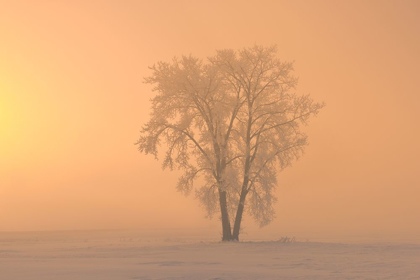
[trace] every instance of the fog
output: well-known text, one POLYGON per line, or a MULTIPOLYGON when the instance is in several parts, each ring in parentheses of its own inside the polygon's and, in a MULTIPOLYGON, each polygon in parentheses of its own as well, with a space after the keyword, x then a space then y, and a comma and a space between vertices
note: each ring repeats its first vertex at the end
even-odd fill
POLYGON ((315 240, 336 241, 344 240, 419 241, 420 229, 419 129, 420 83, 418 77, 420 38, 419 1, 244 1, 102 1, 5 1, 0 3, 0 193, 0 231, 90 230, 95 229, 137 229, 155 231, 197 232, 218 237, 222 231, 218 217, 208 220, 194 195, 185 197, 174 189, 179 172, 162 171, 161 162, 139 153, 135 144, 141 127, 149 118, 151 86, 143 83, 143 77, 150 75, 149 66, 159 61, 169 61, 172 57, 191 54, 203 58, 214 55, 216 49, 238 49, 256 44, 277 46, 280 60, 295 61, 294 75, 299 77, 298 93, 309 94, 317 101, 325 101, 326 105, 306 129, 310 143, 304 156, 290 168, 280 174, 277 192, 276 218, 269 226, 259 229, 248 215, 244 219, 245 238, 263 239, 288 235, 315 240))

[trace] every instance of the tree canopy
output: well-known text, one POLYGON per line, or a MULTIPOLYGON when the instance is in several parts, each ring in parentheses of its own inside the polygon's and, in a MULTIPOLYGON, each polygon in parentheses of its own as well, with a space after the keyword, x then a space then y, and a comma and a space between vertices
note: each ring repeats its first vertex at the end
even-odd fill
POLYGON ((277 173, 290 165, 301 156, 307 143, 307 136, 301 130, 301 125, 306 125, 310 117, 316 115, 324 104, 314 102, 309 95, 299 95, 294 92, 298 80, 292 75, 293 63, 283 62, 276 58, 277 48, 257 46, 240 50, 220 50, 206 61, 190 56, 175 58, 170 62, 159 62, 151 67, 152 75, 144 79, 146 83, 152 84, 156 95, 152 100, 152 113, 150 119, 142 128, 140 137, 137 143, 139 150, 146 154, 153 154, 157 159, 159 146, 164 143, 166 152, 163 161, 163 168, 176 168, 184 171, 179 180, 176 188, 187 196, 195 188, 195 192, 210 217, 220 210, 224 241, 239 240, 240 228, 244 210, 250 214, 260 226, 268 225, 274 217, 275 189, 277 185, 277 173), (205 184, 194 188, 194 183, 201 175, 204 179, 205 184))

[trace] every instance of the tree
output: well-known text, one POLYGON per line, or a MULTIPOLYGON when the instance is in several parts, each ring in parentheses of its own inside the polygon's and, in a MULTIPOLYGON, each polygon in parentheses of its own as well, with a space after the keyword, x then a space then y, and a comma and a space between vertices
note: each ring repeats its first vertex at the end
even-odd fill
POLYGON ((261 226, 267 225, 274 217, 273 206, 276 200, 274 193, 277 182, 277 172, 289 166, 302 155, 304 148, 307 144, 307 136, 299 130, 301 125, 306 123, 310 117, 316 115, 323 105, 315 102, 307 95, 301 96, 292 92, 297 84, 297 79, 292 76, 293 64, 288 62, 282 62, 276 58, 276 47, 263 48, 259 45, 236 52, 232 50, 221 50, 206 63, 192 56, 175 59, 170 63, 160 62, 151 68, 153 74, 144 81, 155 86, 153 90, 158 93, 152 100, 152 118, 143 126, 138 144, 141 152, 157 156, 158 148, 162 139, 167 146, 162 168, 177 168, 184 171, 177 185, 178 190, 186 194, 190 193, 197 178, 203 174, 205 184, 195 190, 197 195, 210 217, 219 209, 222 223, 223 241, 239 240, 241 222, 246 203, 251 203, 247 210, 261 226))

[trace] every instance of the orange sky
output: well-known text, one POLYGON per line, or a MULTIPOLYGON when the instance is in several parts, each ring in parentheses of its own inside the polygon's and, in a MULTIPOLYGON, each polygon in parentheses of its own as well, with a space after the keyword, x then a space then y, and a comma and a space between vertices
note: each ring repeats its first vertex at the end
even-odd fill
POLYGON ((152 94, 149 85, 142 84, 142 77, 149 75, 148 66, 160 60, 170 60, 174 55, 192 54, 203 58, 214 54, 216 49, 249 47, 255 43, 265 45, 278 44, 280 59, 295 61, 295 75, 299 77, 298 93, 309 93, 318 101, 325 101, 327 105, 307 129, 310 143, 303 158, 279 176, 277 219, 269 226, 257 232, 249 217, 245 217, 245 227, 253 234, 292 232, 352 234, 365 235, 420 234, 420 199, 419 156, 420 83, 418 77, 420 61, 420 5, 418 1, 244 1, 153 1, 11 1, 0 1, 0 230, 96 229, 101 228, 211 228, 216 234, 220 232, 218 219, 207 221, 196 200, 184 197, 175 191, 177 172, 161 171, 161 163, 139 153, 133 143, 137 140, 141 125, 147 121, 152 94))

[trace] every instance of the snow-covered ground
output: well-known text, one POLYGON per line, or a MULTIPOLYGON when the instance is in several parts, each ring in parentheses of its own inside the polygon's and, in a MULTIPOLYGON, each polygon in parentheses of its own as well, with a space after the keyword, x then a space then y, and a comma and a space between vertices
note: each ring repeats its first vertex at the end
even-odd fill
POLYGON ((48 232, 0 233, 0 280, 75 280, 164 279, 346 279, 420 279, 420 244, 351 244, 308 242, 284 243, 274 241, 259 242, 222 243, 210 238, 191 237, 187 239, 166 237, 174 235, 168 232, 159 237, 144 234, 137 232, 107 231, 93 231, 75 232, 48 232))

